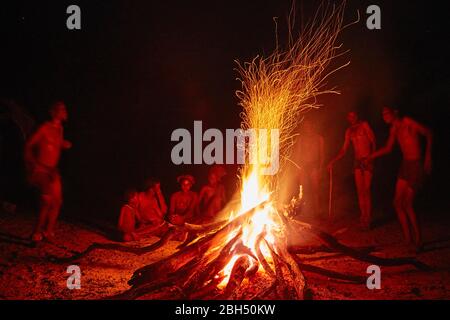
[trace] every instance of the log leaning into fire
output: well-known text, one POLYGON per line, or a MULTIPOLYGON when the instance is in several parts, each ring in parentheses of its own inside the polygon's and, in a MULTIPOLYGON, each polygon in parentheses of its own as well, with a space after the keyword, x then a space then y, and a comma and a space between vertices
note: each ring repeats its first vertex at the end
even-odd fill
POLYGON ((291 223, 298 226, 303 230, 308 232, 312 234, 327 246, 338 252, 357 260, 374 264, 382 266, 396 266, 411 265, 419 270, 424 271, 432 271, 431 267, 419 261, 414 258, 383 258, 379 257, 360 251, 354 249, 350 247, 344 245, 340 243, 337 239, 330 235, 309 224, 305 223, 296 220, 290 219, 291 223))
POLYGON ((63 263, 72 262, 80 259, 84 257, 90 253, 96 250, 106 250, 115 251, 134 254, 139 256, 150 253, 157 250, 161 248, 167 244, 174 234, 176 230, 174 227, 171 227, 161 238, 160 240, 156 242, 151 245, 143 247, 132 247, 114 243, 94 243, 87 248, 83 251, 75 254, 71 256, 67 257, 48 256, 47 258, 52 262, 57 263, 63 263))

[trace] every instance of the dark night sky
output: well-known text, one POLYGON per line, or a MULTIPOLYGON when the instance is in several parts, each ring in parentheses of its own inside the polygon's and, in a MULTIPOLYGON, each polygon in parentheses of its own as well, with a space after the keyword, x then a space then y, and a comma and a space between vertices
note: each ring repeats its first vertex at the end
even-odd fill
MULTIPOLYGON (((116 216, 121 193, 129 186, 137 185, 148 176, 160 176, 167 197, 175 187, 175 175, 190 170, 202 181, 205 177, 205 168, 174 167, 170 159, 170 133, 177 128, 192 128, 194 120, 203 120, 205 127, 239 128, 239 109, 234 93, 239 87, 236 77, 234 60, 247 61, 256 55, 270 52, 274 47, 274 26, 272 17, 277 16, 282 27, 290 7, 290 1, 204 1, 28 1, 3 1, 0 14, 1 56, 1 75, 0 97, 12 98, 22 105, 40 122, 46 119, 48 104, 57 99, 63 99, 69 107, 70 119, 66 126, 66 137, 74 143, 74 148, 63 156, 62 169, 65 182, 66 212, 84 212, 90 216, 116 216), (66 30, 66 7, 71 4, 79 4, 82 12, 82 31, 66 30)), ((439 199, 449 174, 448 155, 449 83, 447 38, 448 30, 445 10, 424 1, 364 1, 348 0, 347 23, 354 19, 358 8, 362 13, 362 22, 346 30, 341 38, 345 48, 352 51, 345 57, 353 63, 330 80, 330 85, 339 87, 343 95, 323 97, 325 108, 314 115, 327 140, 327 151, 329 155, 337 151, 342 141, 346 111, 356 109, 374 125, 380 143, 386 138, 387 128, 381 121, 380 110, 384 103, 394 105, 433 128, 436 138, 434 176, 420 198, 423 205, 439 199), (365 28, 365 8, 374 3, 382 7, 382 31, 370 31, 365 28)), ((303 16, 306 20, 319 1, 298 1, 298 9, 303 8, 303 16)), ((388 173, 395 174, 398 166, 394 156, 380 161, 380 167, 392 168, 388 173)), ((389 178, 381 177, 374 187, 379 189, 389 178)), ((434 205, 438 209, 448 205, 444 200, 434 205)))

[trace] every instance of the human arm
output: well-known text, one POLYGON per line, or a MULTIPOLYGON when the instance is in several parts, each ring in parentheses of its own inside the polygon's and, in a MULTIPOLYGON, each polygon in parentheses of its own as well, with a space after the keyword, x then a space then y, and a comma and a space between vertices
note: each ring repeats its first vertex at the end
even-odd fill
POLYGON ((424 165, 425 173, 430 174, 432 170, 432 156, 433 134, 431 130, 431 129, 411 119, 410 120, 412 125, 415 130, 420 134, 426 138, 425 160, 424 165))
POLYGON ((38 145, 42 138, 44 134, 44 129, 45 128, 41 127, 34 133, 33 133, 27 141, 25 145, 24 152, 24 159, 27 165, 33 165, 36 161, 34 154, 34 149, 36 145, 38 145))
POLYGON ((328 170, 331 170, 334 164, 345 156, 346 152, 347 152, 350 145, 350 131, 348 128, 345 134, 345 139, 344 143, 342 147, 335 158, 331 160, 329 164, 328 165, 328 170))
POLYGON ((160 185, 159 183, 155 185, 155 193, 159 203, 161 212, 163 217, 167 212, 168 208, 161 190, 160 185))
POLYGON ((72 148, 72 144, 71 142, 67 140, 63 140, 62 144, 62 148, 66 150, 72 148))
POLYGON ((396 127, 393 125, 390 130, 390 132, 387 143, 386 142, 385 146, 374 152, 369 156, 367 160, 372 160, 390 153, 392 152, 395 143, 396 131, 396 127))

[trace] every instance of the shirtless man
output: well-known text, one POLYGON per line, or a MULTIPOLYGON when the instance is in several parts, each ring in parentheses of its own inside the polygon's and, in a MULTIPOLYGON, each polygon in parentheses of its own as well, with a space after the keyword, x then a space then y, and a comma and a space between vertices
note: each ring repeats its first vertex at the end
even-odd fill
POLYGON ((161 189, 159 180, 154 179, 148 179, 145 184, 145 191, 138 193, 138 206, 137 206, 139 217, 138 221, 139 225, 137 232, 143 235, 146 233, 154 233, 158 231, 160 227, 164 225, 164 217, 167 212, 167 206, 163 195, 161 189))
POLYGON ((65 140, 63 136, 63 127, 62 123, 68 119, 66 107, 63 102, 57 102, 50 108, 51 120, 41 125, 37 131, 30 137, 25 146, 24 156, 27 169, 29 183, 38 189, 40 194, 40 210, 38 222, 32 237, 32 241, 40 241, 45 238, 52 241, 54 237, 55 227, 62 203, 62 185, 58 167, 60 156, 62 150, 71 148, 71 143, 65 140))
POLYGON ((138 209, 139 205, 139 193, 134 190, 130 190, 126 192, 125 198, 126 202, 122 207, 120 212, 118 224, 117 226, 120 233, 123 241, 130 241, 139 240, 139 237, 136 231, 139 220, 140 222, 140 217, 138 209))
POLYGON ((190 175, 183 175, 179 177, 178 176, 177 180, 181 187, 181 191, 176 192, 171 196, 169 214, 168 218, 170 222, 175 225, 182 225, 186 222, 190 222, 194 216, 198 201, 198 197, 196 192, 191 191, 191 189, 196 180, 190 175))
POLYGON ((373 165, 372 161, 365 161, 376 148, 376 140, 373 132, 368 123, 364 121, 360 121, 356 112, 351 112, 347 114, 347 119, 350 125, 345 134, 345 141, 343 146, 336 157, 332 160, 328 166, 330 171, 335 163, 342 158, 343 158, 349 148, 351 142, 354 150, 354 172, 360 210, 361 214, 360 219, 361 228, 370 229, 372 214, 371 187, 373 172, 373 165))
POLYGON ((301 184, 305 187, 307 198, 312 200, 312 210, 316 213, 320 213, 320 179, 324 161, 324 139, 321 135, 317 133, 313 125, 310 121, 305 121, 304 126, 304 131, 299 140, 300 163, 301 165, 300 176, 301 184))
POLYGON ((398 218, 401 224, 405 240, 409 245, 411 242, 411 227, 414 238, 414 243, 419 250, 422 244, 421 232, 413 206, 415 196, 423 181, 424 173, 430 174, 432 169, 432 145, 433 139, 431 130, 412 119, 407 117, 402 118, 398 117, 397 111, 385 106, 382 111, 383 120, 391 126, 388 140, 385 146, 372 154, 367 158, 370 160, 386 155, 392 151, 396 140, 400 147, 403 157, 402 162, 397 180, 394 203, 398 218), (420 135, 424 136, 427 142, 424 161, 422 161, 422 155, 419 137, 420 135))
POLYGON ((222 209, 225 203, 225 189, 221 181, 222 177, 226 174, 225 169, 221 166, 215 166, 210 169, 208 176, 208 184, 202 187, 200 191, 199 198, 199 211, 202 218, 205 222, 209 222, 213 220, 218 212, 222 209))

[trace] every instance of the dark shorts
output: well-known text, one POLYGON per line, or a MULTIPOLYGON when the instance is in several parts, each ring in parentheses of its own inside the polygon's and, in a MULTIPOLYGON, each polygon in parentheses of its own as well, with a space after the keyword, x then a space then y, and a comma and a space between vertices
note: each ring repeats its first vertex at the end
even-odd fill
POLYGON ((416 191, 420 189, 423 183, 424 177, 424 171, 423 164, 421 160, 403 160, 400 169, 398 176, 398 180, 399 179, 406 181, 411 188, 416 191))
POLYGON ((60 174, 58 168, 51 168, 40 166, 34 168, 32 172, 30 173, 28 178, 30 185, 38 189, 41 195, 48 195, 52 194, 54 188, 54 183, 60 182, 60 174))
POLYGON ((367 172, 373 173, 374 169, 374 166, 373 161, 369 161, 367 164, 362 158, 361 160, 355 159, 354 164, 354 171, 359 170, 367 172))

